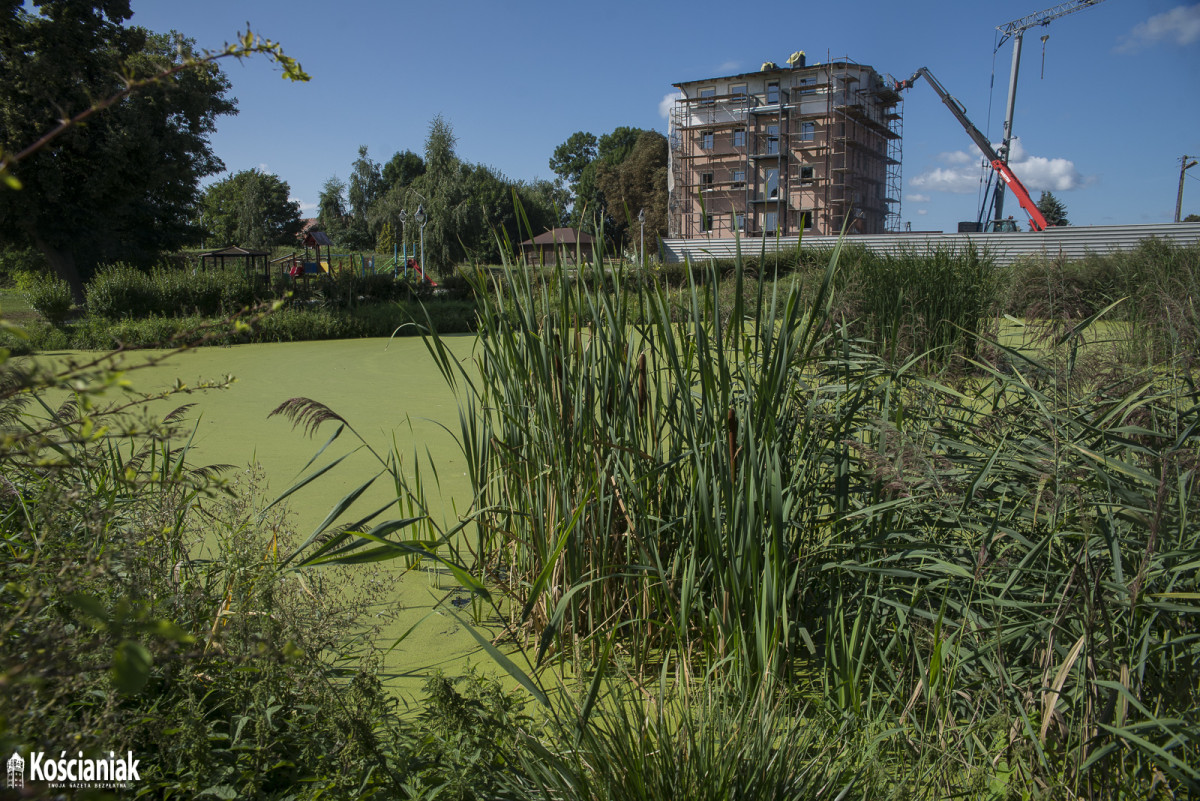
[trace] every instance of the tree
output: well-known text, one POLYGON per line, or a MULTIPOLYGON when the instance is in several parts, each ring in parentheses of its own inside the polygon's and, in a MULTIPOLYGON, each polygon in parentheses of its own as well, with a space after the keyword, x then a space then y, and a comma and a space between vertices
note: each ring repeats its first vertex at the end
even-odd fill
POLYGON ((597 157, 597 138, 589 132, 578 131, 572 134, 567 141, 557 147, 549 161, 549 168, 567 183, 573 192, 582 176, 584 169, 597 157))
POLYGON ((237 244, 254 248, 263 248, 292 242, 303 227, 298 202, 289 199, 290 191, 289 185, 275 175, 253 170, 244 170, 209 186, 205 191, 200 204, 202 221, 209 244, 220 245, 237 244))
POLYGON ((383 190, 383 182, 380 165, 369 158, 368 149, 365 145, 359 147, 358 156, 353 165, 348 188, 349 211, 346 229, 342 233, 343 244, 349 248, 361 250, 369 249, 374 246, 377 226, 372 226, 369 217, 370 208, 376 203, 383 190))
POLYGON ((414 180, 425 172, 425 164, 421 156, 408 150, 398 152, 382 167, 382 179, 386 189, 391 189, 397 187, 403 188, 409 186, 414 180))
POLYGON ((607 228, 617 242, 621 242, 626 235, 639 230, 638 213, 644 209, 646 232, 665 236, 667 224, 667 194, 668 144, 665 136, 655 131, 639 131, 635 142, 624 159, 615 163, 598 160, 596 170, 597 187, 607 204, 607 228))
POLYGON ((1196 214, 1188 214, 1183 220, 1183 222, 1200 222, 1200 215, 1196 214))
POLYGON ((1066 206, 1049 191, 1042 191, 1036 206, 1045 218, 1049 226, 1069 226, 1069 221, 1066 216, 1066 206))
POLYGON ((346 183, 334 175, 324 182, 318 200, 318 221, 323 231, 332 239, 339 239, 347 227, 346 194, 346 183))
POLYGON ((141 88, 21 160, 11 171, 24 189, 0 193, 0 243, 38 248, 58 275, 69 283, 78 302, 83 299, 83 280, 97 264, 118 259, 147 264, 163 252, 199 240, 202 232, 195 214, 200 179, 223 169, 208 141, 218 116, 236 112, 226 93, 230 84, 213 62, 198 62, 192 42, 176 35, 165 36, 123 25, 132 15, 128 0, 39 0, 35 12, 12 0, 0 4, 0 149, 15 152, 54 128, 67 109, 90 109, 101 99, 123 94, 130 84, 169 72, 173 67, 197 64, 141 88))

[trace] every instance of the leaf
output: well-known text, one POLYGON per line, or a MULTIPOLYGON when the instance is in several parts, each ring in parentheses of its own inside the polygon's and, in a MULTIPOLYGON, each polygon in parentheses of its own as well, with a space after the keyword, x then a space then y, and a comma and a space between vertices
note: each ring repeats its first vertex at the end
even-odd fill
POLYGON ((486 638, 455 613, 450 612, 454 616, 497 664, 526 689, 544 706, 549 708, 550 704, 548 698, 529 675, 523 671, 486 638))
POLYGON ((112 676, 115 685, 122 693, 132 694, 141 690, 148 681, 149 673, 153 660, 148 650, 139 643, 131 640, 123 640, 114 651, 112 676))
POLYGON ((85 593, 69 593, 64 599, 69 605, 98 622, 107 624, 110 620, 106 606, 95 597, 85 593))

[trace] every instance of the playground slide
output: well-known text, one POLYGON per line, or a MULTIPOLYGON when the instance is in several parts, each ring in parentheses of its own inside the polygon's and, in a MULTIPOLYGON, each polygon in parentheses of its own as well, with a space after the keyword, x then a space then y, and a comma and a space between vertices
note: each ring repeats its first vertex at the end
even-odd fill
POLYGON ((420 277, 424 281, 428 282, 431 286, 436 287, 437 283, 432 280, 426 275, 418 262, 414 259, 409 259, 407 262, 407 267, 415 271, 420 277))

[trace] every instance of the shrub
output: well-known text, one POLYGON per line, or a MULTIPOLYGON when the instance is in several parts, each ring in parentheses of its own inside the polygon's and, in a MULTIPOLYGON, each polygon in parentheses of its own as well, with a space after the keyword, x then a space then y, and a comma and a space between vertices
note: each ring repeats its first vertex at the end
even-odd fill
POLYGON ((100 269, 86 288, 87 305, 90 313, 110 319, 143 318, 157 315, 170 317, 194 314, 211 317, 233 314, 262 300, 266 293, 258 291, 254 282, 240 269, 214 270, 190 270, 161 265, 146 272, 122 262, 100 269))
POLYGON ((32 308, 53 325, 61 325, 70 315, 73 305, 73 298, 69 285, 58 277, 46 274, 26 274, 21 275, 20 287, 32 308))

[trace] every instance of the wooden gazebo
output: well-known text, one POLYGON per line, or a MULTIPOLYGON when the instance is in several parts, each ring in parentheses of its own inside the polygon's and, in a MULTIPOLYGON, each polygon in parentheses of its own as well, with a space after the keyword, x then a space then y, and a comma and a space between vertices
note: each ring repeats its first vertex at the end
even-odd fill
POLYGON ((573 263, 578 253, 584 261, 588 261, 592 254, 594 237, 571 228, 555 228, 521 243, 522 256, 527 265, 539 264, 552 266, 556 261, 556 257, 560 254, 564 263, 573 263))
POLYGON ((242 265, 248 278, 253 280, 256 276, 262 283, 269 285, 270 281, 269 266, 268 262, 270 254, 266 251, 248 249, 235 246, 229 246, 221 249, 200 253, 200 270, 214 268, 225 269, 227 260, 239 260, 242 265))

